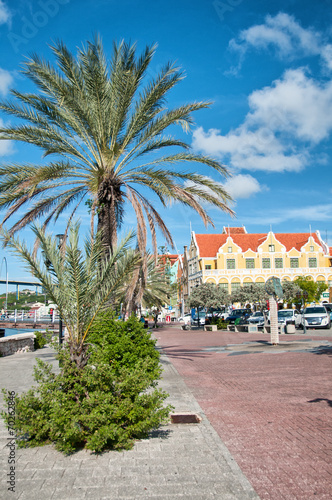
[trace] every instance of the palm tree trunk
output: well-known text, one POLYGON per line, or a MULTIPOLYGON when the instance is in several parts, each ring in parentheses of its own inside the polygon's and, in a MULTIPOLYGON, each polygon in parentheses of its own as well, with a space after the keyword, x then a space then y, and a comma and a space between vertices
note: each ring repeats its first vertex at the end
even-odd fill
POLYGON ((117 233, 118 225, 121 224, 121 208, 124 202, 123 195, 121 191, 121 184, 118 179, 111 176, 105 178, 101 183, 98 190, 97 198, 98 202, 97 206, 98 220, 98 230, 102 230, 103 234, 102 238, 105 246, 105 254, 113 253, 113 249, 117 246, 117 233))
POLYGON ((97 230, 102 232, 102 240, 105 247, 105 255, 112 253, 117 244, 117 222, 116 218, 115 207, 113 199, 108 200, 103 200, 103 202, 99 204, 98 213, 98 221, 97 230))

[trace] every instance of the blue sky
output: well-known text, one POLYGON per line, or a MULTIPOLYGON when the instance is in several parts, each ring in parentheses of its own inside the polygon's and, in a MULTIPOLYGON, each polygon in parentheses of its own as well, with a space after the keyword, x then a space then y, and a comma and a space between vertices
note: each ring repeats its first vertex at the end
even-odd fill
MULTIPOLYGON (((74 51, 97 32, 101 35, 106 53, 111 54, 112 42, 122 40, 136 42, 139 51, 154 43, 159 45, 149 72, 153 77, 167 61, 174 61, 185 70, 186 77, 170 94, 169 107, 193 101, 212 100, 211 107, 195 114, 195 124, 186 139, 196 151, 211 155, 225 164, 234 176, 224 184, 235 199, 236 220, 213 208, 209 212, 216 226, 207 229, 195 213, 176 204, 166 210, 160 210, 171 231, 179 253, 190 240, 190 224, 195 233, 221 232, 223 225, 245 226, 249 232, 288 232, 320 231, 323 238, 332 246, 331 156, 332 108, 332 1, 295 0, 267 2, 263 0, 171 0, 167 1, 127 0, 0 0, 0 98, 8 98, 10 87, 25 90, 32 88, 19 71, 25 56, 35 52, 51 60, 49 44, 60 38, 74 51)), ((35 148, 4 142, 0 143, 0 162, 39 161, 40 155, 35 148)), ((22 277, 27 274, 8 252, 2 250, 1 259, 6 255, 9 265, 9 278, 22 277)), ((127 212, 126 228, 134 227, 133 212, 127 212)), ((89 217, 83 208, 80 214, 83 229, 88 223, 89 217)), ((62 231, 61 222, 51 229, 56 233, 62 231)), ((28 240, 32 237, 28 230, 21 235, 28 240)), ((8 123, 8 116, 0 115, 2 123, 8 123)), ((216 182, 223 181, 212 174, 216 182)), ((165 244, 160 236, 159 245, 165 244)))

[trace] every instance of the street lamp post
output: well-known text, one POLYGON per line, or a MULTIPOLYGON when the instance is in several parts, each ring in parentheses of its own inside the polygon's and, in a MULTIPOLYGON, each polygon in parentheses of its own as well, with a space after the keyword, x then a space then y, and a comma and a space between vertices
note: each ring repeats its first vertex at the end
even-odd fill
MULTIPOLYGON (((63 337, 62 332, 63 328, 63 324, 61 315, 59 315, 59 344, 60 346, 63 342, 63 337)), ((62 246, 64 242, 65 236, 64 234, 57 234, 56 237, 59 250, 62 246)))
POLYGON ((0 274, 1 274, 2 269, 2 265, 3 261, 5 261, 6 267, 6 296, 5 309, 7 312, 8 300, 8 268, 7 261, 6 257, 3 257, 1 265, 0 274))
MULTIPOLYGON (((60 346, 63 342, 62 329, 63 331, 63 325, 61 316, 59 316, 59 344, 60 346)), ((65 238, 65 235, 63 234, 57 234, 56 237, 57 241, 57 245, 60 250, 62 246, 65 238)), ((51 264, 44 256, 45 264, 48 269, 50 265, 51 264)))
POLYGON ((305 317, 303 312, 304 310, 305 302, 308 297, 308 292, 304 290, 303 290, 296 293, 297 298, 302 300, 302 305, 303 309, 302 313, 303 327, 303 333, 306 334, 306 330, 305 317))

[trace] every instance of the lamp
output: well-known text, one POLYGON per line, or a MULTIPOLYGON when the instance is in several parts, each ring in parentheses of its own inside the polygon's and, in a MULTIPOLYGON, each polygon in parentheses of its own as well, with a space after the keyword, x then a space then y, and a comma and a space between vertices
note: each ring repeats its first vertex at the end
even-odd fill
MULTIPOLYGON (((302 300, 303 311, 304 311, 304 308, 305 302, 308 297, 308 292, 304 290, 302 290, 296 293, 296 295, 297 298, 302 300)), ((305 319, 303 312, 302 312, 303 326, 303 333, 306 334, 306 330, 305 319)))
POLYGON ((2 265, 3 261, 5 261, 6 267, 6 296, 5 309, 7 312, 8 298, 8 268, 7 261, 6 257, 3 257, 1 265, 0 274, 2 269, 2 265))

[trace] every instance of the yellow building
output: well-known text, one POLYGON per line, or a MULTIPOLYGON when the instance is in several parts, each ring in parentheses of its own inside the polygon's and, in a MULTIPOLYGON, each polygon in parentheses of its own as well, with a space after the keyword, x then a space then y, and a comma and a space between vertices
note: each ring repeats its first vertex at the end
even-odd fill
POLYGON ((246 284, 253 283, 265 283, 269 277, 274 276, 291 281, 300 276, 309 276, 315 281, 322 281, 332 287, 332 263, 331 250, 322 239, 318 231, 314 233, 276 233, 248 234, 245 228, 224 228, 222 234, 199 234, 191 233, 191 241, 188 251, 188 290, 189 296, 192 288, 202 283, 211 282, 224 287, 229 293, 246 284))

